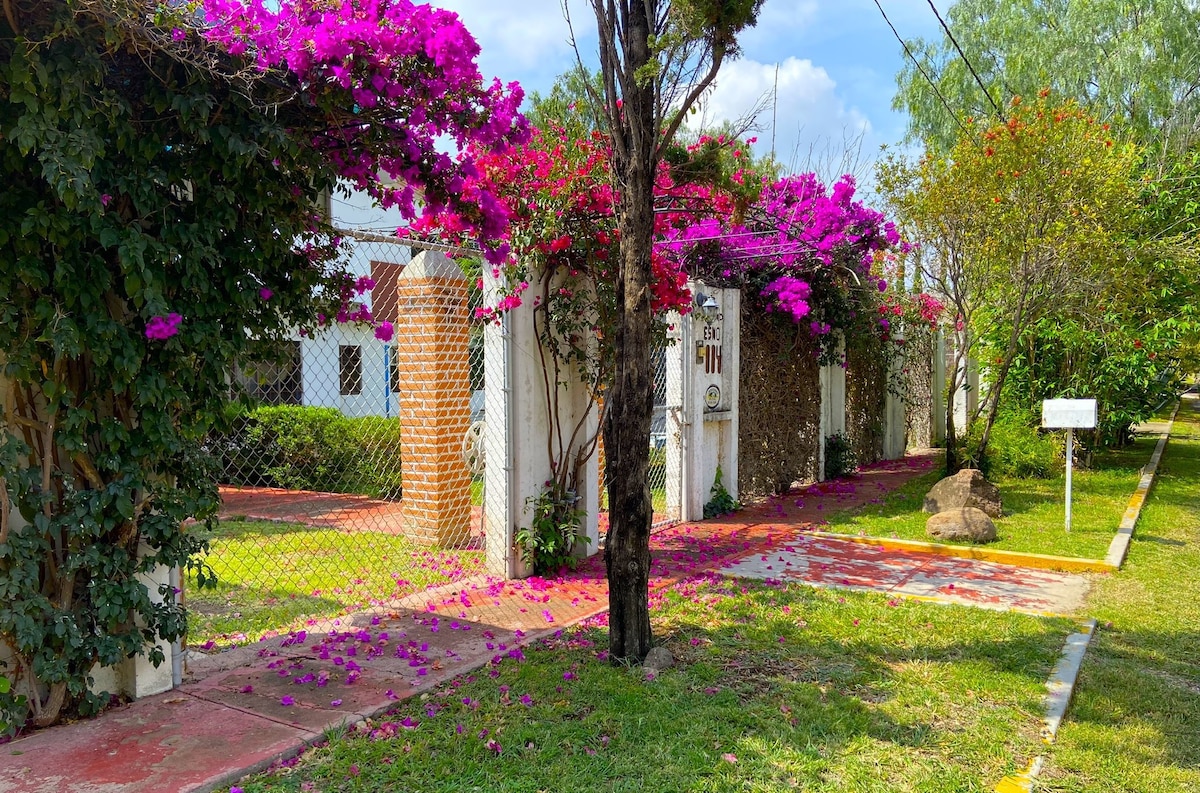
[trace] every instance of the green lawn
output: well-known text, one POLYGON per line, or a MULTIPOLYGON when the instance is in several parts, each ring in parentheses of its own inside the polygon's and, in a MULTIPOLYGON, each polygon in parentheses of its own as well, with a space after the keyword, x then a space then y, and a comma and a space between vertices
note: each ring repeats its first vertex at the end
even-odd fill
POLYGON ((479 572, 483 563, 482 551, 439 551, 420 547, 400 536, 373 532, 349 532, 334 528, 315 528, 300 524, 259 521, 225 521, 212 533, 207 561, 218 577, 217 588, 200 590, 192 576, 185 582, 185 596, 189 612, 189 645, 222 647, 257 640, 263 633, 304 626, 309 620, 331 617, 367 606, 373 601, 395 598, 479 572))
MULTIPOLYGON (((1097 559, 1103 558, 1120 522, 1124 510, 1137 485, 1141 469, 1149 460, 1157 439, 1140 437, 1131 447, 1098 455, 1091 469, 1074 471, 1073 478, 1072 532, 1066 532, 1064 526, 1065 475, 1052 479, 997 478, 995 482, 1001 491, 1005 516, 995 521, 999 538, 985 547, 1005 550, 1097 559)), ((855 512, 846 512, 831 516, 825 529, 832 532, 928 541, 925 525, 929 515, 920 511, 924 495, 942 475, 940 469, 912 482, 884 498, 882 503, 869 505, 855 512)))
POLYGON ((1105 793, 1116 790, 1167 793, 1200 790, 1200 416, 1195 401, 1183 403, 1159 470, 1158 479, 1136 529, 1127 562, 1120 574, 1099 577, 1085 611, 1100 620, 1102 626, 1087 655, 1070 715, 1062 730, 1044 778, 1048 790, 1105 793))
POLYGON ((651 679, 642 669, 614 668, 598 656, 608 640, 602 627, 570 633, 558 641, 527 652, 524 662, 505 661, 495 679, 481 673, 401 706, 373 726, 378 735, 340 734, 307 754, 293 767, 239 782, 245 793, 268 791, 761 791, 802 790, 814 792, 984 791, 1042 750, 1038 738, 1045 681, 1073 624, 1068 621, 909 602, 891 602, 879 595, 771 587, 760 583, 709 580, 675 587, 655 609, 656 633, 674 653, 678 664, 651 679))

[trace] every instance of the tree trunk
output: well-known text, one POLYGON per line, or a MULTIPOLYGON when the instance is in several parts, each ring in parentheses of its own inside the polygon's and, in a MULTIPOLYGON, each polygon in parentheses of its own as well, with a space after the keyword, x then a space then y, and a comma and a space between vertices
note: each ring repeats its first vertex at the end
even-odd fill
POLYGON ((989 392, 990 403, 988 409, 984 428, 977 453, 979 459, 983 458, 986 453, 992 429, 997 418, 1001 394, 1013 361, 1016 355, 1020 337, 1022 319, 1024 315, 1024 300, 1018 307, 1000 371, 996 380, 989 392))
MULTIPOLYGON (((615 372, 605 429, 606 468, 608 473, 609 523, 606 544, 606 569, 609 586, 610 660, 614 663, 641 663, 653 645, 648 602, 650 559, 649 545, 652 505, 648 484, 649 441, 653 407, 653 377, 650 355, 652 321, 650 295, 653 222, 653 183, 657 142, 655 98, 652 83, 626 85, 620 128, 611 133, 624 139, 614 147, 613 171, 618 192, 618 225, 621 235, 617 293, 618 318, 615 345, 615 372)), ((632 3, 625 37, 628 72, 633 73, 650 60, 650 23, 644 3, 632 3)))
POLYGON ((948 383, 945 404, 945 419, 946 433, 945 446, 946 450, 945 459, 945 472, 947 476, 954 475, 959 469, 958 441, 955 420, 955 402, 958 390, 962 383, 960 379, 960 371, 965 372, 968 359, 964 346, 965 336, 957 332, 954 337, 955 348, 950 378, 948 383))

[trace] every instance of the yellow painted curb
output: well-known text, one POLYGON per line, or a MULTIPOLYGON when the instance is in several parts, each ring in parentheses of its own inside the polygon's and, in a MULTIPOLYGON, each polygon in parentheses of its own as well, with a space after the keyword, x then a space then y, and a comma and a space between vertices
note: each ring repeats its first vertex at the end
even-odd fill
POLYGON ((806 532, 804 536, 842 540, 865 545, 872 545, 889 549, 980 560, 1011 565, 1070 572, 1114 572, 1119 568, 1104 560, 1099 560, 1009 551, 976 547, 957 546, 919 541, 826 532, 806 532))
POLYGON ((994 786, 995 793, 1031 793, 1033 785, 1033 780, 1043 764, 1042 758, 1038 757, 1031 761, 1025 769, 1013 775, 1006 777, 994 786))
POLYGON ((1105 561, 1119 570, 1127 557, 1136 525, 1156 477, 1158 467, 1171 434, 1175 420, 1182 402, 1182 397, 1176 404, 1162 434, 1158 440, 1149 462, 1144 468, 1138 486, 1129 501, 1116 534, 1110 544, 1105 561))

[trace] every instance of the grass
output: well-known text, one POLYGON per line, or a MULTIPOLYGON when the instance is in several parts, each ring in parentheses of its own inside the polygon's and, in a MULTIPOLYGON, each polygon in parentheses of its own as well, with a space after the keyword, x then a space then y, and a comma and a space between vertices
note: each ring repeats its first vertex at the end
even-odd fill
MULTIPOLYGON (((667 520, 667 509, 666 492, 665 487, 660 487, 651 485, 650 491, 652 503, 652 511, 655 516, 655 520, 661 519, 667 520)), ((600 489, 600 509, 605 512, 608 507, 607 490, 602 486, 600 489)))
MULTIPOLYGON (((1064 527, 1065 475, 1050 479, 999 477, 995 481, 1002 494, 1004 516, 995 521, 999 537, 986 548, 1102 560, 1116 531, 1127 503, 1136 488, 1141 469, 1150 459, 1156 438, 1140 438, 1129 447, 1098 455, 1091 469, 1077 470, 1073 473, 1072 531, 1068 533, 1064 527)), ((924 495, 942 475, 940 470, 912 481, 885 497, 881 503, 832 516, 826 530, 833 532, 926 541, 925 525, 929 515, 921 511, 924 495)))
POLYGON ((1082 793, 1119 790, 1159 793, 1200 790, 1200 578, 1200 411, 1195 400, 1183 403, 1159 469, 1157 482, 1139 520, 1126 564, 1118 575, 1099 577, 1085 609, 1103 624, 1087 654, 1069 719, 1063 727, 1044 776, 1046 789, 1082 793))
POLYGON ((652 677, 642 670, 610 666, 599 649, 608 643, 604 628, 584 629, 526 652, 526 660, 494 666, 496 676, 467 677, 400 707, 371 725, 375 734, 339 734, 288 767, 238 783, 246 793, 273 791, 645 791, 759 791, 802 790, 814 792, 983 791, 1036 754, 1044 684, 1072 622, 911 602, 890 602, 881 595, 779 587, 713 578, 684 583, 655 601, 656 633, 676 657, 676 665, 652 677))
POLYGON ((483 562, 482 551, 440 551, 423 548, 397 535, 265 521, 222 521, 210 537, 210 553, 206 560, 218 577, 216 589, 200 589, 190 575, 185 587, 189 616, 189 645, 197 647, 223 647, 255 640, 267 633, 303 626, 311 620, 332 617, 368 606, 371 602, 395 598, 479 572, 483 562))

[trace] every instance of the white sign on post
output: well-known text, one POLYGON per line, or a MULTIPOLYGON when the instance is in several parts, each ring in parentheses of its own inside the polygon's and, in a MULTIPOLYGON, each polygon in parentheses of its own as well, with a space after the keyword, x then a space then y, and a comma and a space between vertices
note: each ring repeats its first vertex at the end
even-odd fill
POLYGON ((1071 526, 1072 475, 1073 453, 1073 432, 1075 428, 1090 429, 1097 427, 1097 403, 1095 399, 1049 399, 1043 401, 1042 416, 1042 426, 1046 428, 1067 428, 1066 449, 1066 487, 1065 510, 1065 528, 1069 533, 1071 526))
POLYGON ((1048 399, 1043 401, 1042 414, 1042 426, 1046 428, 1087 429, 1095 428, 1097 420, 1097 403, 1095 399, 1048 399))

